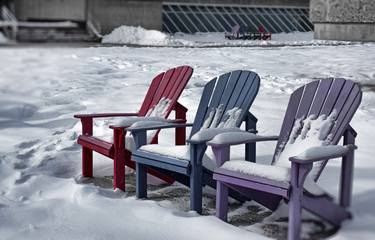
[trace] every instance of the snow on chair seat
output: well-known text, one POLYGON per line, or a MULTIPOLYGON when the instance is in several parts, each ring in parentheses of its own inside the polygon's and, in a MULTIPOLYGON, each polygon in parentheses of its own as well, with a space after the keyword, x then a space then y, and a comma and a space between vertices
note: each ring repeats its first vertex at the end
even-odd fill
MULTIPOLYGON (((190 160, 190 147, 187 145, 172 146, 168 145, 155 144, 151 144, 149 145, 145 145, 138 149, 138 151, 145 152, 162 156, 164 156, 180 160, 189 162, 190 160)), ((213 171, 216 167, 216 163, 212 151, 207 150, 203 157, 202 161, 203 167, 207 168, 208 170, 213 171)))
MULTIPOLYGON (((291 175, 291 169, 288 167, 279 166, 275 165, 267 165, 254 163, 242 160, 231 160, 233 161, 228 161, 223 164, 219 169, 224 169, 236 172, 239 172, 247 175, 256 176, 260 178, 263 178, 283 183, 290 183, 291 175)), ((305 191, 315 196, 320 196, 328 194, 311 178, 311 177, 307 177, 304 184, 305 191)))

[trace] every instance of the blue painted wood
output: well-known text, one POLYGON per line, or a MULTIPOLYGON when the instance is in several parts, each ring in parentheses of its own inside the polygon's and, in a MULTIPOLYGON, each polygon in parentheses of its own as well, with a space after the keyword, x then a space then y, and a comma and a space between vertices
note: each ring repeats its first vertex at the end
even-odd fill
MULTIPOLYGON (((255 129, 257 120, 252 114, 248 115, 248 111, 258 91, 260 82, 259 76, 254 72, 237 70, 223 75, 208 82, 204 88, 192 129, 190 137, 200 130, 204 122, 207 118, 211 111, 222 105, 224 111, 237 107, 243 109, 240 118, 236 125, 240 126, 243 121, 246 121, 247 127, 255 129)), ((186 183, 186 179, 180 175, 186 174, 189 178, 189 184, 191 191, 190 199, 191 209, 201 213, 202 211, 202 184, 206 184, 215 187, 216 185, 212 178, 212 172, 202 167, 202 158, 207 147, 205 143, 201 144, 196 144, 190 143, 190 161, 183 161, 172 157, 162 156, 148 152, 139 150, 133 153, 133 160, 146 166, 151 166, 157 169, 163 169, 173 173, 179 173, 178 178, 186 183)), ((251 146, 247 148, 249 159, 255 159, 255 145, 251 146)), ((140 132, 147 130, 152 128, 141 128, 137 129, 129 129, 135 137, 140 132)), ((234 195, 237 199, 244 200, 244 198, 237 192, 230 190, 229 195, 234 195)), ((153 129, 168 128, 168 126, 159 126, 153 129)))
POLYGON ((139 162, 136 162, 136 197, 140 199, 145 198, 147 198, 147 171, 146 166, 139 162))
MULTIPOLYGON (((256 162, 256 142, 252 143, 249 143, 245 145, 245 157, 246 161, 255 162, 256 162)), ((256 130, 257 119, 249 112, 248 113, 246 116, 246 118, 245 127, 246 131, 252 130, 256 130)))
POLYGON ((184 167, 171 164, 165 162, 159 161, 155 158, 156 159, 152 159, 143 157, 134 154, 133 153, 132 158, 135 162, 138 162, 148 166, 151 166, 175 172, 189 176, 190 172, 188 167, 184 167))
POLYGON ((208 105, 216 83, 216 78, 214 78, 214 79, 207 83, 204 88, 203 90, 201 99, 198 108, 194 122, 189 138, 191 138, 195 133, 199 131, 202 126, 205 119, 206 113, 208 109, 208 105))
POLYGON ((174 165, 181 167, 185 167, 185 168, 189 167, 191 161, 180 159, 175 158, 161 155, 146 151, 140 150, 138 150, 133 154, 139 157, 151 159, 157 159, 158 162, 161 162, 169 164, 174 165))
POLYGON ((190 173, 190 209, 195 211, 200 214, 202 213, 202 173, 203 169, 202 162, 202 158, 207 147, 206 144, 190 144, 190 159, 191 164, 190 173))

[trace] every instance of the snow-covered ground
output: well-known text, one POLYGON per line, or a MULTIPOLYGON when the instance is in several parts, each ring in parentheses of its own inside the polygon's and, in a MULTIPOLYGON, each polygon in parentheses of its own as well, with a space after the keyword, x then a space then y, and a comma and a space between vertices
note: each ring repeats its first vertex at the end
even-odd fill
MULTIPOLYGON (((259 119, 258 127, 261 134, 278 134, 290 93, 299 86, 317 78, 336 76, 353 79, 363 85, 364 94, 362 103, 352 122, 354 128, 358 131, 353 204, 353 220, 346 223, 331 239, 375 239, 375 162, 373 158, 375 151, 373 140, 375 136, 375 95, 373 91, 375 83, 375 44, 362 44, 346 46, 317 46, 253 48, 150 48, 111 47, 85 48, 0 48, 0 239, 197 239, 199 235, 209 239, 262 239, 264 222, 260 221, 254 225, 246 221, 238 227, 219 221, 209 211, 204 217, 185 211, 188 201, 177 194, 173 201, 166 199, 139 201, 130 193, 115 192, 102 184, 112 173, 112 161, 95 154, 94 171, 97 180, 90 184, 80 177, 80 148, 75 142, 82 126, 72 115, 81 112, 132 112, 138 109, 153 76, 173 66, 188 64, 194 67, 195 73, 181 96, 181 102, 189 108, 188 116, 189 122, 193 119, 204 84, 216 75, 235 69, 246 69, 256 71, 261 76, 261 88, 251 110, 259 119)), ((340 161, 336 160, 330 162, 318 184, 326 190, 337 196, 340 161)), ((274 143, 257 144, 260 163, 268 163, 273 153, 274 143)), ((97 121, 95 128, 95 135, 106 135, 107 121, 97 121)), ((160 143, 171 143, 173 131, 162 131, 160 143)), ((252 202, 231 211, 231 215, 241 212, 247 214, 252 207, 252 202)), ((155 194, 163 195, 165 188, 159 187, 155 194)), ((303 229, 314 229, 307 222, 303 229)), ((285 226, 285 221, 272 223, 285 226)))
POLYGON ((115 29, 109 34, 104 36, 102 40, 102 44, 128 45, 145 46, 182 47, 227 47, 242 46, 253 47, 260 46, 264 47, 275 46, 304 46, 311 45, 309 46, 326 45, 347 45, 351 44, 350 42, 340 41, 316 40, 313 39, 313 32, 302 32, 284 33, 272 34, 272 40, 263 41, 255 40, 229 40, 224 38, 225 33, 197 33, 193 34, 177 33, 171 35, 154 30, 147 30, 141 27, 122 26, 115 29))

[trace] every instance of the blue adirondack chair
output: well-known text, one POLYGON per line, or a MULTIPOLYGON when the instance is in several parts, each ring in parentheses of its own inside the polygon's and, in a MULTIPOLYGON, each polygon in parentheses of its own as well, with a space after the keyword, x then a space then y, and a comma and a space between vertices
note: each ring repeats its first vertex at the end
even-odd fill
MULTIPOLYGON (((214 160, 210 159, 205 153, 207 147, 206 142, 214 137, 215 133, 225 131, 225 125, 231 122, 231 126, 239 127, 243 121, 246 123, 246 129, 256 129, 256 125, 257 119, 248 111, 257 94, 259 88, 260 80, 259 76, 255 72, 238 70, 221 75, 208 82, 204 88, 195 119, 193 124, 162 124, 158 126, 146 127, 132 127, 128 129, 133 135, 138 150, 133 153, 132 158, 136 163, 136 196, 139 198, 147 198, 147 179, 146 168, 156 169, 161 172, 170 176, 181 183, 190 187, 191 191, 190 198, 190 208, 200 213, 202 212, 202 184, 215 187, 216 183, 212 179, 214 160), (180 128, 183 127, 192 127, 188 146, 178 146, 146 145, 146 131, 158 129, 171 128, 180 128), (200 138, 192 137, 204 127, 207 134, 203 133, 200 138), (236 120, 232 123, 229 119, 234 119, 232 114, 232 118, 228 117, 228 113, 236 112, 236 120)), ((246 145, 245 149, 246 159, 250 160, 254 160, 255 156, 255 143, 246 145)), ((236 198, 241 198, 237 193, 236 198)))
POLYGON ((227 219, 228 188, 238 191, 272 210, 276 209, 282 199, 289 201, 289 220, 288 239, 300 239, 301 223, 301 209, 305 209, 321 217, 337 227, 346 219, 350 217, 349 209, 351 198, 355 142, 356 132, 349 124, 361 101, 362 94, 359 86, 350 80, 338 79, 325 79, 319 81, 315 81, 299 88, 291 95, 279 136, 261 136, 246 132, 226 133, 220 134, 207 143, 213 149, 218 166, 214 174, 214 178, 217 182, 217 188, 216 216, 223 220, 227 219), (230 146, 234 145, 251 143, 271 140, 278 140, 271 166, 243 161, 229 161, 230 146), (332 198, 315 183, 318 179, 328 160, 336 157, 342 157, 339 199, 339 204, 335 203, 332 198), (337 145, 342 137, 344 146, 337 145))

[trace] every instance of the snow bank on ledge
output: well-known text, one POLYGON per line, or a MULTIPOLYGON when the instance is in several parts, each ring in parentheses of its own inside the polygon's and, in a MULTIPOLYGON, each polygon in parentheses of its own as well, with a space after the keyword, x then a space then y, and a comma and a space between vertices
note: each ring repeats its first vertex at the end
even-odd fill
POLYGON ((0 44, 3 43, 7 43, 9 40, 4 36, 2 32, 0 32, 0 44))
POLYGON ((147 30, 141 27, 125 26, 120 26, 112 31, 110 34, 104 36, 101 43, 118 44, 124 44, 147 45, 153 45, 158 46, 163 45, 167 45, 169 40, 169 36, 159 31, 155 30, 147 30))
POLYGON ((272 40, 231 40, 225 39, 223 32, 219 32, 203 33, 199 32, 194 34, 176 33, 172 35, 166 34, 156 30, 147 30, 141 27, 125 26, 120 26, 112 31, 110 34, 104 36, 102 40, 103 45, 104 44, 132 45, 145 46, 176 47, 263 47, 298 46, 306 46, 329 45, 348 45, 354 43, 341 41, 318 40, 314 40, 313 36, 313 32, 302 32, 280 33, 272 35, 272 40))

